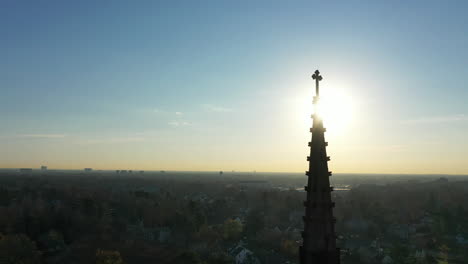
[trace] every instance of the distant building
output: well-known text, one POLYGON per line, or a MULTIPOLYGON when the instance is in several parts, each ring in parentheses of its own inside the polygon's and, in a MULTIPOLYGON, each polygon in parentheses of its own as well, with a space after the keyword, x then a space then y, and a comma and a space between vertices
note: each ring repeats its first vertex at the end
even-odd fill
POLYGON ((246 248, 242 240, 236 247, 230 249, 229 251, 230 255, 234 257, 234 263, 237 264, 260 264, 260 263, 259 259, 255 256, 253 252, 246 248))
POLYGON ((90 172, 94 169, 90 168, 84 168, 84 171, 86 172, 90 172))
POLYGON ((251 188, 270 188, 272 187, 270 182, 262 180, 244 180, 238 182, 239 186, 251 188))
POLYGON ((47 169, 47 166, 42 165, 40 169, 42 170, 40 171, 47 171, 48 167, 47 169))
POLYGON ((159 231, 158 240, 160 243, 167 243, 171 237, 171 232, 170 228, 166 227, 162 227, 158 229, 160 230, 159 231))
POLYGON ((435 181, 438 183, 448 183, 448 179, 446 177, 442 177, 438 179, 435 181))
POLYGON ((455 238, 457 243, 463 245, 468 245, 468 239, 465 239, 462 234, 457 234, 455 238))
POLYGON ((32 168, 21 168, 20 167, 19 172, 24 175, 28 175, 32 174, 32 168))

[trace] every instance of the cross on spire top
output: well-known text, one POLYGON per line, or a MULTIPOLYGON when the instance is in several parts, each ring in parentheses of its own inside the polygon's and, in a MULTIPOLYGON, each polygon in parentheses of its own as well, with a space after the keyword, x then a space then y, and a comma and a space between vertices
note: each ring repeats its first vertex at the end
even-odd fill
POLYGON ((318 98, 319 94, 319 81, 321 81, 323 79, 321 75, 320 74, 319 70, 316 70, 312 76, 312 80, 313 78, 316 82, 316 95, 318 98))

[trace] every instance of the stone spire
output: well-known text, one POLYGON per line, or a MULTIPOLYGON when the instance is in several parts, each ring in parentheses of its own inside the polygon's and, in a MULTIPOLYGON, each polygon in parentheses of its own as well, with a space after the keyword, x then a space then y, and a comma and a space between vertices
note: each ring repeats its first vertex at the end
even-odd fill
POLYGON ((328 162, 331 158, 327 156, 326 147, 329 144, 325 141, 324 134, 326 130, 323 125, 323 121, 318 112, 319 92, 319 83, 322 79, 320 73, 317 69, 312 76, 316 83, 316 95, 313 99, 314 108, 313 121, 313 127, 309 130, 312 134, 312 139, 309 143, 310 151, 310 156, 306 157, 309 164, 309 169, 306 173, 308 180, 305 190, 307 195, 307 199, 304 203, 305 208, 304 225, 304 230, 302 233, 303 243, 300 249, 300 264, 340 264, 340 250, 336 246, 336 238, 334 226, 336 220, 333 216, 333 211, 334 204, 331 199, 331 193, 334 189, 330 185, 329 177, 332 175, 328 168, 328 162))

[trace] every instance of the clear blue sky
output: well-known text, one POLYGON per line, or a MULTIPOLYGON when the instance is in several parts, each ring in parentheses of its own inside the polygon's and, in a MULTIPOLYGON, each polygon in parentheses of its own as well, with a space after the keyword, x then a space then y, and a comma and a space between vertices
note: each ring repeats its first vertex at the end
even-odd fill
POLYGON ((36 167, 43 164, 58 168, 92 167, 106 169, 139 169, 302 171, 306 165, 309 120, 301 118, 308 111, 313 89, 310 74, 318 67, 324 75, 323 90, 330 90, 329 100, 343 93, 350 99, 353 114, 350 124, 329 133, 331 165, 338 172, 448 173, 468 173, 468 15, 468 1, 332 1, 188 1, 7 1, 0 2, 0 125, 0 167, 36 167))

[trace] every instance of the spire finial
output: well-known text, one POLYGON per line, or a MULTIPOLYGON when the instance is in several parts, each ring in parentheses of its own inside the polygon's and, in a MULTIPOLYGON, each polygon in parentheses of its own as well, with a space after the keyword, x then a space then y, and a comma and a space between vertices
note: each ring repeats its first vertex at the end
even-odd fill
POLYGON ((316 82, 316 95, 318 98, 319 94, 319 81, 321 81, 323 79, 321 75, 320 74, 319 70, 316 70, 312 76, 312 80, 313 78, 316 82))

